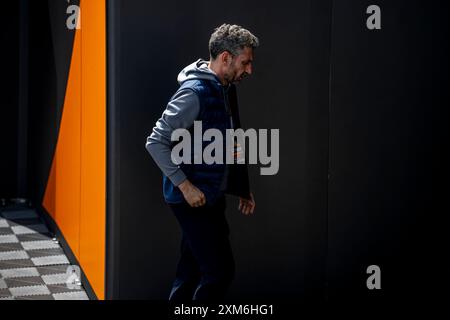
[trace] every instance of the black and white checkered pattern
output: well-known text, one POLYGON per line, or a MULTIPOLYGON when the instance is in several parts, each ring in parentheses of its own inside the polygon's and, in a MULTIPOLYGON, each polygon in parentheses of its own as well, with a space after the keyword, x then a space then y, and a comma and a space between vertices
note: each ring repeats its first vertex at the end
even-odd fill
POLYGON ((75 282, 67 284, 71 269, 69 261, 60 245, 52 235, 35 210, 24 207, 2 207, 0 211, 0 300, 89 300, 77 277, 71 277, 75 282))

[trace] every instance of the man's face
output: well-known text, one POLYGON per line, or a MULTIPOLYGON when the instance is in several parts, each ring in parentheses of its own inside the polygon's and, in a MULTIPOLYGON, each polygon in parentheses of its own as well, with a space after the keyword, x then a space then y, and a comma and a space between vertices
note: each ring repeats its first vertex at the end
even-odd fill
POLYGON ((252 73, 253 53, 253 48, 245 47, 240 53, 240 54, 232 58, 226 67, 227 70, 225 72, 226 80, 230 83, 238 83, 244 78, 252 73))

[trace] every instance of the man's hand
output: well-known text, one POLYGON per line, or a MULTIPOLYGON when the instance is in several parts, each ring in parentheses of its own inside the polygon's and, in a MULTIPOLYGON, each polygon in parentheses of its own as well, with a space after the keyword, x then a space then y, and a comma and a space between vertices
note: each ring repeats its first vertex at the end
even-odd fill
POLYGON ((256 205, 255 202, 252 192, 251 194, 250 192, 251 200, 243 198, 240 198, 240 200, 238 210, 239 210, 245 215, 253 214, 254 213, 255 205, 256 205))
POLYGON ((186 179, 179 185, 178 186, 179 188, 182 192, 184 197, 188 203, 191 207, 198 207, 202 206, 206 204, 206 198, 202 191, 201 191, 196 187, 188 180, 186 179))

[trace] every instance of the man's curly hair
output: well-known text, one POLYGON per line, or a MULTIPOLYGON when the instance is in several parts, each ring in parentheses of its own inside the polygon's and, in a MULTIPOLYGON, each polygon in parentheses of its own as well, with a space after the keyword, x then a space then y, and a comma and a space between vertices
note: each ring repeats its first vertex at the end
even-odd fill
POLYGON ((259 46, 259 42, 258 38, 249 31, 238 25, 223 24, 215 29, 210 38, 209 43, 209 49, 211 58, 215 60, 219 54, 225 51, 230 52, 233 56, 237 56, 245 47, 248 47, 254 49, 259 46))

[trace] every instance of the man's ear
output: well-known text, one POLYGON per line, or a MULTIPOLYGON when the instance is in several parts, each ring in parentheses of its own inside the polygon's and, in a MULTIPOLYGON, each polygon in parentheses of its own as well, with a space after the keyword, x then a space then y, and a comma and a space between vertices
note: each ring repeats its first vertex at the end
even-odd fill
POLYGON ((229 65, 229 64, 232 59, 232 55, 227 51, 225 51, 221 53, 219 57, 220 57, 220 60, 222 64, 229 65))

